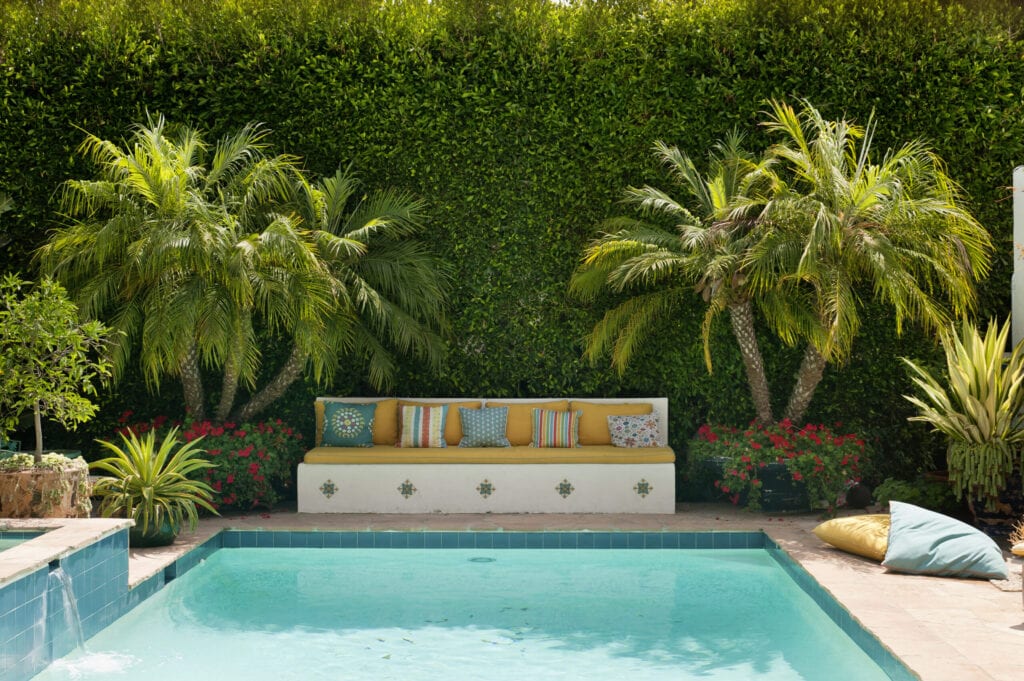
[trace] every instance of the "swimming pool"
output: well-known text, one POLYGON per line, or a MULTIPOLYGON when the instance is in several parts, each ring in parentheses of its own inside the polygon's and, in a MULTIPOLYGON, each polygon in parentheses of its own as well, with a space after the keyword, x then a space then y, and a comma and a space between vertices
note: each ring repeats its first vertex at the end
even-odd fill
MULTIPOLYGON (((401 534, 404 547, 415 533, 333 533, 354 548, 337 551, 288 548, 220 549, 89 641, 88 650, 58 661, 36 679, 100 678, 409 679, 606 679, 628 676, 646 679, 848 679, 852 681, 913 677, 879 647, 860 646, 819 605, 822 596, 793 581, 799 569, 776 549, 608 550, 503 550, 487 540, 482 548, 382 550, 355 548, 360 544, 393 546, 401 534)), ((583 533, 508 533, 541 547, 550 540, 575 546, 596 540, 583 533)), ((237 533, 221 540, 224 547, 274 543, 274 533, 237 533)), ((474 533, 419 533, 418 544, 451 539, 457 544, 474 533)), ((612 543, 631 544, 643 534, 611 533, 612 543)), ((514 548, 516 540, 505 536, 505 547, 514 548)), ((669 533, 656 537, 662 547, 669 533)))
POLYGON ((42 535, 42 531, 22 531, 0 530, 0 551, 6 550, 42 535))

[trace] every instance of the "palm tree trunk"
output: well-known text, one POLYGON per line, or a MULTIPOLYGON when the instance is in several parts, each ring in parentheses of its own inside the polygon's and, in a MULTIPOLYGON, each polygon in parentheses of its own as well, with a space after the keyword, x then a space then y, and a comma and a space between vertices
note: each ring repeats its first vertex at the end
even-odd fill
POLYGON ((773 422, 770 388, 766 376, 762 357, 756 335, 752 307, 749 300, 730 306, 730 319, 734 335, 740 348, 757 420, 766 424, 773 422))
POLYGON ((198 358, 198 349, 193 341, 182 361, 180 369, 180 379, 182 383, 186 408, 188 413, 193 419, 201 421, 205 419, 205 399, 198 358))
POLYGON ((797 380, 785 412, 784 416, 796 425, 801 422, 810 403, 817 386, 820 382, 827 363, 825 359, 813 345, 809 344, 806 348, 802 362, 797 374, 797 380))
POLYGON ((215 420, 219 423, 225 421, 230 413, 235 401, 240 374, 238 363, 232 356, 228 358, 225 367, 220 400, 215 415, 215 420))
POLYGON ((273 379, 234 414, 232 420, 241 423, 251 420, 254 416, 283 395, 290 385, 302 374, 308 354, 295 345, 290 356, 273 379))

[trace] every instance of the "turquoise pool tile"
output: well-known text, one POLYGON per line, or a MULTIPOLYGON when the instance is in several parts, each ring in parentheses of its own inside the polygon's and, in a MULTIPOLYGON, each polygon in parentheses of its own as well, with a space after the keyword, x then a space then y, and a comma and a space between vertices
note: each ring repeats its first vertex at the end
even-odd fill
POLYGON ((410 532, 408 535, 408 539, 407 544, 408 548, 425 548, 425 533, 421 532, 410 532))
POLYGON ((239 548, 241 545, 241 538, 238 532, 230 531, 221 533, 222 541, 222 546, 225 548, 239 548))
POLYGON ((617 549, 624 549, 628 547, 628 539, 625 533, 618 532, 608 534, 610 540, 608 548, 617 549))
POLYGON ((493 533, 482 532, 476 534, 475 548, 488 549, 493 548, 493 533))
POLYGON ((544 547, 544 538, 542 533, 528 532, 524 534, 526 541, 526 548, 531 549, 539 549, 544 547))
POLYGON ((598 549, 607 549, 611 548, 611 541, 612 534, 608 532, 597 532, 593 534, 593 548, 598 549))
POLYGON ((520 532, 509 533, 509 548, 518 549, 526 548, 527 544, 527 537, 526 533, 520 532))
POLYGON ((645 549, 662 549, 664 546, 664 538, 662 533, 645 533, 643 536, 643 545, 645 549))
POLYGON ((633 532, 629 532, 625 534, 627 542, 626 547, 630 549, 641 549, 645 548, 644 544, 645 540, 645 536, 643 533, 633 532))
POLYGON ((541 534, 542 542, 542 548, 551 549, 561 548, 561 533, 545 532, 541 534))
POLYGON ((341 532, 339 534, 340 548, 356 548, 358 544, 358 533, 354 532, 341 532))
POLYGON ((710 549, 714 548, 714 544, 713 533, 709 532, 699 532, 694 535, 695 542, 693 548, 700 549, 710 549))
POLYGON ((308 537, 306 532, 288 532, 289 538, 290 546, 294 548, 308 548, 308 537))
POLYGON ((502 532, 490 532, 489 535, 492 548, 499 549, 509 549, 509 534, 502 532))
POLYGON ((461 539, 460 538, 460 532, 441 532, 441 547, 446 549, 459 548, 461 539))
POLYGON ((248 531, 244 532, 240 532, 240 547, 245 548, 255 548, 257 545, 257 541, 256 532, 248 531))
POLYGON ((424 534, 424 548, 433 549, 442 548, 442 533, 438 532, 428 532, 424 534))
POLYGON ((321 544, 323 548, 341 548, 341 533, 337 532, 322 532, 322 537, 321 544))
POLYGON ((680 533, 674 532, 664 532, 662 535, 662 548, 667 549, 680 549, 680 533))
POLYGON ((259 548, 272 548, 274 545, 274 532, 262 531, 256 531, 256 546, 259 548))
POLYGON ((356 532, 356 546, 359 548, 375 548, 376 544, 374 532, 356 532))
POLYGON ((408 548, 409 542, 409 532, 392 532, 392 548, 399 548, 403 549, 408 548))
POLYGON ((595 535, 591 533, 582 532, 578 534, 577 541, 577 547, 583 549, 591 549, 595 548, 594 544, 595 540, 595 535))
POLYGON ((477 533, 459 533, 458 544, 458 548, 469 549, 477 548, 477 533))
POLYGON ((577 549, 580 535, 580 533, 574 532, 567 532, 565 533, 561 533, 560 538, 560 548, 567 549, 577 549))
POLYGON ((393 533, 389 532, 373 532, 373 546, 376 548, 393 548, 393 533))

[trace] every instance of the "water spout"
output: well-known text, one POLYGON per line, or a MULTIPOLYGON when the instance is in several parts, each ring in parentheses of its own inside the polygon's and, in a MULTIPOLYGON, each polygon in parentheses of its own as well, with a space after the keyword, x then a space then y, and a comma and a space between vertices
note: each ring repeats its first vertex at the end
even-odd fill
MULTIPOLYGON (((50 571, 46 590, 48 599, 51 591, 55 590, 60 593, 63 617, 63 631, 72 636, 73 645, 70 650, 81 648, 85 646, 84 637, 76 599, 74 594, 71 576, 58 565, 50 571)), ((68 650, 59 650, 55 644, 56 640, 55 622, 47 621, 51 633, 49 638, 54 648, 55 657, 65 654, 68 650)), ((49 620, 51 615, 48 603, 44 608, 45 617, 49 620)))

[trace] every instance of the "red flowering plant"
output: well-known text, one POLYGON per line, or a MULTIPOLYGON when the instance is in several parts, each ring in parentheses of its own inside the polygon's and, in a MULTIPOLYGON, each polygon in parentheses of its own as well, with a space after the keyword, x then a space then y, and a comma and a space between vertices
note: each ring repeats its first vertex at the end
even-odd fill
MULTIPOLYGON (((215 424, 208 421, 185 421, 180 437, 187 442, 203 437, 201 444, 206 453, 205 457, 215 466, 205 471, 205 481, 219 494, 213 505, 220 510, 227 508, 248 510, 258 507, 273 507, 293 485, 293 474, 305 451, 300 434, 279 419, 257 423, 236 424, 229 422, 215 424)), ((126 412, 119 420, 125 424, 118 432, 132 431, 139 434, 172 425, 166 417, 160 416, 148 422, 128 424, 132 412, 126 412)))
POLYGON ((778 423, 767 425, 755 423, 744 429, 720 425, 703 424, 689 446, 691 470, 702 462, 712 461, 720 467, 720 472, 713 485, 735 504, 745 503, 748 508, 759 510, 765 474, 773 465, 785 467, 794 482, 804 486, 812 506, 824 506, 828 514, 834 514, 836 508, 844 503, 846 490, 860 481, 861 470, 866 463, 865 441, 854 434, 837 434, 826 425, 808 424, 798 428, 786 419, 778 423))

